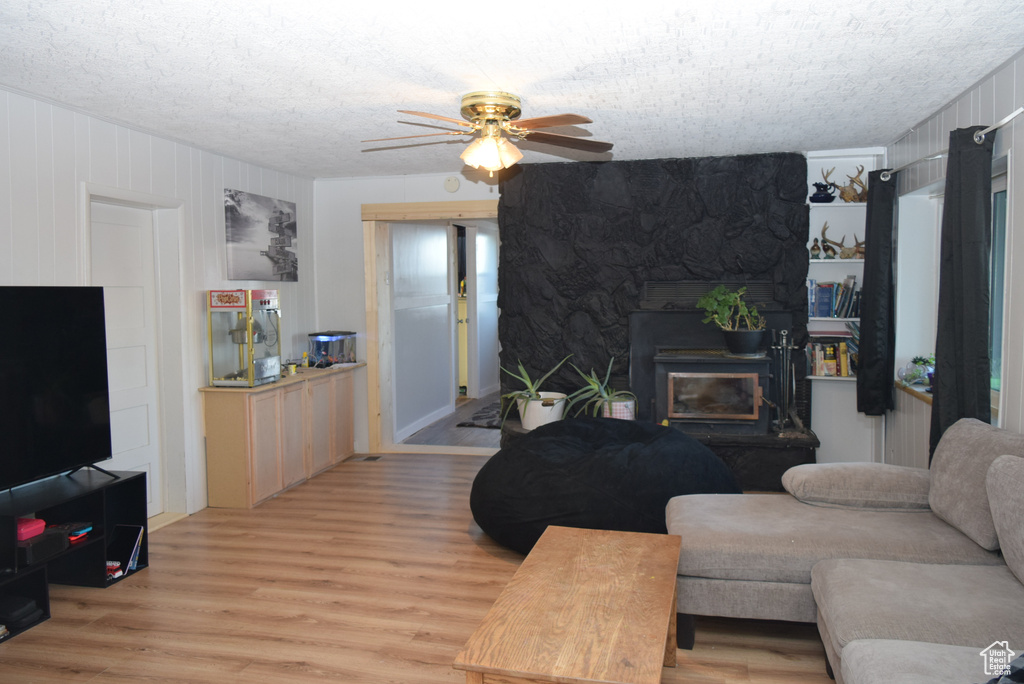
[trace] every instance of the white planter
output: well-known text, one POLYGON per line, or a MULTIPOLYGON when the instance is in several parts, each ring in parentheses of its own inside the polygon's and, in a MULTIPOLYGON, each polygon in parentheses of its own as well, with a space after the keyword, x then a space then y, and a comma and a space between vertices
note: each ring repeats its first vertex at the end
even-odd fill
POLYGON ((602 416, 608 418, 614 418, 628 420, 634 420, 636 415, 635 408, 635 400, 631 399, 617 401, 605 402, 602 408, 602 416))
POLYGON ((562 419, 564 413, 567 394, 555 392, 539 392, 541 399, 531 399, 517 398, 517 406, 520 414, 523 429, 528 431, 545 424, 562 419))

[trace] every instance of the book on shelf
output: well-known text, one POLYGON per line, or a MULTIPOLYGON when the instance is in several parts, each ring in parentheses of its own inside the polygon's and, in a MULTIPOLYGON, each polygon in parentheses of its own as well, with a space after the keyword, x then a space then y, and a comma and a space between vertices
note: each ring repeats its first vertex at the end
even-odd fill
POLYGON ((112 561, 119 561, 120 569, 125 572, 136 569, 144 531, 144 527, 140 525, 133 525, 117 524, 115 528, 113 538, 107 550, 107 557, 112 561))
POLYGON ((856 275, 849 275, 841 282, 815 282, 812 295, 811 290, 812 279, 808 279, 809 316, 817 318, 851 318, 859 315, 860 290, 857 289, 856 275))
POLYGON ((846 277, 842 284, 842 294, 840 302, 837 304, 836 317, 845 318, 851 317, 852 308, 854 296, 856 289, 856 275, 851 274, 846 277))
POLYGON ((850 373, 849 354, 847 342, 840 342, 838 348, 839 375, 842 377, 848 377, 850 373))
POLYGON ((851 318, 859 318, 860 314, 861 290, 856 290, 854 293, 853 300, 848 317, 851 318))
MULTIPOLYGON (((829 328, 815 329, 809 333, 810 337, 815 338, 847 338, 852 337, 852 333, 848 330, 844 328, 830 327, 829 328)), ((837 324, 826 323, 821 324, 833 326, 837 324)))
POLYGON ((808 317, 815 317, 816 305, 816 301, 817 283, 816 279, 810 278, 806 278, 806 284, 808 300, 808 317))
POLYGON ((837 376, 837 356, 836 345, 830 343, 823 346, 823 365, 824 375, 829 376, 837 376))
POLYGON ((831 317, 834 305, 835 283, 830 282, 824 283, 819 282, 816 287, 815 304, 815 317, 820 317, 824 318, 831 317))

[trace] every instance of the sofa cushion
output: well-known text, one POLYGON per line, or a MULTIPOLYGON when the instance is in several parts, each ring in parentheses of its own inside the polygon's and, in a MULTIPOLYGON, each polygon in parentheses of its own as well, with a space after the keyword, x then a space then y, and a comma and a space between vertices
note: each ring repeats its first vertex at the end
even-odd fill
POLYGON ((983 646, 953 646, 926 642, 868 639, 849 642, 842 651, 841 670, 843 684, 963 684, 982 681, 984 664, 979 654, 983 646))
POLYGON ((986 485, 993 519, 1001 550, 1008 566, 1020 581, 1024 583, 1024 458, 1004 454, 994 461, 987 474, 986 485))
POLYGON ((928 642, 981 648, 998 640, 1014 639, 1024 632, 1024 587, 1006 566, 945 565, 857 559, 832 559, 817 563, 812 572, 812 591, 818 610, 818 621, 825 624, 832 651, 844 659, 843 648, 857 639, 890 639, 928 642))
POLYGON ((877 463, 817 463, 794 466, 783 474, 782 483, 786 491, 804 503, 821 506, 881 510, 929 509, 928 498, 930 474, 929 470, 877 463))
POLYGON ((998 456, 1006 454, 1024 456, 1024 435, 991 426, 978 420, 965 418, 958 421, 947 429, 934 451, 931 467, 930 507, 935 514, 973 539, 987 550, 996 550, 999 544, 990 510, 985 481, 989 466, 998 456))
POLYGON ((830 508, 806 505, 785 493, 724 495, 698 494, 674 497, 666 508, 667 530, 683 538, 678 574, 686 576, 758 581, 809 583, 811 569, 817 561, 827 558, 872 558, 944 563, 1003 564, 998 553, 985 551, 970 539, 928 511, 887 512, 830 508))

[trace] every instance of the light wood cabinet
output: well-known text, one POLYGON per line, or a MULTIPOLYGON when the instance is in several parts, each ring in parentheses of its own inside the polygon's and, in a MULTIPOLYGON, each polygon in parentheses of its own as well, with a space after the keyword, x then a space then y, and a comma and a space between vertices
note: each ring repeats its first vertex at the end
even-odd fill
POLYGON ((333 463, 331 443, 332 401, 332 385, 330 377, 309 381, 308 386, 310 411, 309 416, 310 436, 309 440, 310 472, 315 473, 327 468, 333 463))
POLYGON ((267 498, 283 488, 281 476, 281 435, 283 428, 280 411, 281 391, 258 394, 250 397, 247 411, 250 424, 251 484, 252 501, 257 501, 267 498))
MULTIPOLYGON (((282 387, 280 394, 281 399, 280 416, 282 429, 281 472, 281 481, 284 489, 307 479, 309 472, 306 466, 304 417, 305 413, 305 393, 304 382, 282 387)), ((346 404, 351 409, 352 397, 348 396, 346 404)))
POLYGON ((334 402, 333 449, 334 453, 333 458, 334 464, 341 461, 354 454, 354 414, 352 409, 353 383, 353 377, 351 373, 332 377, 334 402))
POLYGON ((297 375, 283 378, 277 383, 251 388, 204 387, 204 423, 207 461, 208 503, 211 507, 248 508, 336 464, 354 452, 353 429, 353 388, 352 371, 364 363, 340 369, 301 369, 297 375))
POLYGON ((353 390, 351 374, 342 374, 309 381, 310 413, 309 417, 310 435, 310 473, 317 473, 336 464, 354 453, 353 416, 351 397, 353 390))

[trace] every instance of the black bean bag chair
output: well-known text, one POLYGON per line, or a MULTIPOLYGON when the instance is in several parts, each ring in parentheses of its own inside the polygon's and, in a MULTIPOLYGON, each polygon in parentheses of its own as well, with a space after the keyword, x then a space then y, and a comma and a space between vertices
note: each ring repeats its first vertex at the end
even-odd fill
POLYGON ((741 492, 731 471, 710 449, 681 431, 655 424, 604 418, 574 418, 547 424, 515 439, 486 462, 475 478, 470 495, 470 508, 479 527, 499 544, 524 554, 529 552, 548 525, 666 534, 665 508, 670 498, 681 494, 741 492))

